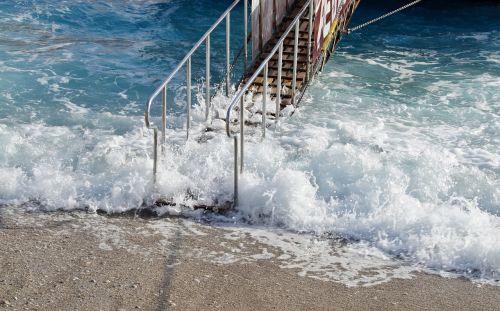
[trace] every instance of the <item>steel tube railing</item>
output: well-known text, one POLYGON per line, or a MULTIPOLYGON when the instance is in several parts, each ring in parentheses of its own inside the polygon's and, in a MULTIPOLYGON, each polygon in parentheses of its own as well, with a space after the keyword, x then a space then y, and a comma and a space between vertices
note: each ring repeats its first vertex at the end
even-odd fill
POLYGON ((248 34, 248 0, 244 0, 244 31, 245 35, 243 44, 244 48, 244 71, 247 69, 248 65, 248 43, 246 35, 248 34))
POLYGON ((205 114, 205 118, 207 121, 209 117, 210 105, 210 66, 211 68, 210 59, 211 61, 210 52, 210 35, 208 35, 206 39, 206 58, 205 62, 206 66, 206 89, 205 96, 206 94, 205 101, 206 109, 205 114))
MULTIPOLYGON (((312 1, 309 6, 309 13, 308 34, 308 40, 307 61, 307 68, 306 73, 307 77, 307 81, 310 81, 311 75, 311 57, 313 28, 313 10, 314 4, 312 1)), ((333 14, 333 11, 331 11, 331 14, 333 14)), ((332 7, 333 5, 333 0, 332 2, 332 7)))
POLYGON ((262 112, 262 137, 265 138, 266 134, 266 125, 267 105, 268 85, 268 63, 266 63, 264 69, 263 91, 262 112))
MULTIPOLYGON (((148 99, 145 109, 145 124, 148 129, 154 130, 154 149, 153 154, 154 160, 153 173, 155 182, 156 180, 158 162, 158 130, 161 130, 161 139, 162 151, 164 151, 166 139, 167 113, 167 93, 168 85, 179 71, 185 66, 186 70, 187 104, 187 108, 186 137, 189 138, 189 131, 191 127, 192 91, 192 56, 204 43, 206 47, 206 118, 209 118, 210 104, 210 35, 225 19, 226 23, 226 33, 227 51, 226 68, 227 72, 226 91, 229 95, 230 85, 230 29, 230 15, 233 10, 242 0, 235 0, 223 13, 196 43, 181 61, 168 76, 156 89, 148 99), (154 101, 162 92, 162 120, 161 129, 152 122, 151 117, 151 109, 154 101)), ((244 14, 244 39, 245 70, 247 66, 248 52, 248 0, 243 0, 244 14)))
POLYGON ((226 18, 226 71, 227 75, 226 78, 226 96, 229 96, 230 90, 230 78, 231 72, 230 51, 230 13, 229 13, 226 18))
POLYGON ((157 160, 156 160, 158 156, 158 130, 155 126, 153 129, 154 133, 154 138, 153 155, 154 159, 155 159, 153 163, 153 181, 154 185, 156 183, 157 169, 157 160))
MULTIPOLYGON (((278 66, 279 70, 278 74, 276 108, 276 119, 278 123, 282 92, 282 77, 284 41, 295 27, 294 65, 293 94, 292 101, 295 102, 297 80, 298 37, 300 20, 309 6, 311 12, 309 17, 311 21, 314 7, 314 0, 307 0, 270 53, 242 88, 233 97, 226 114, 226 131, 228 136, 234 138, 234 204, 238 204, 238 190, 239 176, 244 170, 244 146, 245 130, 244 95, 259 75, 264 74, 264 88, 262 112, 262 126, 263 138, 266 134, 267 96, 269 92, 268 76, 269 72, 269 61, 279 52, 278 66), (230 127, 232 112, 238 103, 240 107, 240 137, 232 135, 230 127)), ((241 0, 235 0, 193 47, 184 58, 148 99, 145 111, 145 123, 147 128, 154 130, 154 144, 153 153, 154 161, 153 168, 154 182, 156 182, 158 169, 158 127, 151 120, 151 108, 158 95, 162 92, 162 149, 164 149, 166 138, 167 116, 167 95, 168 85, 184 65, 186 69, 187 100, 187 120, 186 125, 188 138, 191 125, 192 93, 192 55, 204 44, 206 49, 205 53, 206 95, 206 116, 208 120, 211 106, 210 98, 211 60, 211 34, 225 19, 226 23, 226 94, 229 95, 231 78, 230 49, 231 12, 241 0)), ((243 0, 244 14, 244 36, 243 40, 244 58, 244 69, 248 68, 248 0, 243 0)), ((311 58, 311 42, 308 43, 308 66, 311 58)), ((309 29, 309 40, 311 41, 312 34, 312 24, 310 20, 309 29)), ((308 67, 308 75, 311 68, 308 67)))
POLYGON ((241 161, 240 162, 240 169, 242 173, 244 169, 244 122, 244 97, 241 97, 240 102, 240 142, 241 140, 240 157, 241 161))
MULTIPOLYGON (((238 192, 239 174, 243 172, 244 163, 244 155, 243 151, 244 147, 244 95, 254 83, 264 70, 264 84, 263 107, 262 111, 263 117, 263 136, 265 136, 265 122, 267 94, 267 84, 268 64, 277 52, 279 52, 278 71, 278 91, 276 119, 278 119, 281 98, 281 79, 283 47, 284 40, 287 38, 291 31, 295 28, 294 70, 294 86, 292 91, 295 95, 296 79, 298 44, 298 36, 300 19, 309 7, 314 11, 313 0, 308 0, 304 5, 277 42, 271 51, 254 73, 233 97, 226 114, 226 134, 235 140, 234 157, 235 166, 234 175, 234 204, 236 205, 238 201, 238 192), (232 112, 238 103, 240 107, 240 143, 238 147, 238 137, 232 134, 231 127, 231 120, 232 112), (241 149, 240 160, 240 170, 237 170, 238 154, 241 149)), ((311 56, 311 46, 308 46, 308 55, 311 56)))
POLYGON ((167 85, 165 85, 165 86, 162 90, 162 135, 161 139, 162 145, 162 151, 164 151, 164 144, 166 140, 166 129, 167 123, 166 119, 167 111, 167 85))
POLYGON ((186 138, 189 139, 189 132, 191 125, 191 118, 192 98, 192 80, 191 76, 192 72, 192 67, 191 69, 192 61, 190 56, 186 64, 186 71, 187 97, 187 118, 186 127, 187 129, 186 138))
POLYGON ((293 65, 293 69, 292 90, 292 103, 295 107, 296 103, 296 95, 297 75, 297 70, 298 50, 299 32, 299 28, 300 24, 296 23, 295 27, 294 42, 294 46, 293 65))
POLYGON ((272 58, 276 53, 288 35, 295 26, 296 23, 298 22, 312 0, 308 0, 299 13, 292 22, 282 36, 277 42, 275 46, 257 69, 252 76, 248 79, 246 83, 236 94, 233 98, 227 110, 226 117, 226 134, 230 137, 232 136, 230 126, 231 115, 236 105, 253 84, 256 78, 260 75, 263 70, 265 66, 272 58))
MULTIPOLYGON (((155 91, 150 97, 147 102, 145 114, 145 122, 147 127, 151 129, 153 128, 150 118, 150 110, 154 100, 159 94, 162 90, 174 77, 186 63, 189 58, 194 54, 203 43, 205 43, 206 39, 219 25, 234 8, 241 0, 235 0, 228 8, 219 18, 200 39, 187 54, 184 58, 164 81, 155 91)), ((245 35, 245 40, 248 32, 246 30, 245 35)), ((248 15, 246 10, 244 15, 248 15)))
MULTIPOLYGON (((234 135, 234 151, 235 149, 234 156, 234 181, 233 179, 234 185, 233 200, 233 204, 236 205, 238 204, 239 193, 238 189, 239 184, 239 180, 238 159, 238 137, 234 135)), ((244 143, 240 144, 243 145, 243 144, 244 143)))
POLYGON ((282 75, 283 55, 283 42, 282 42, 279 47, 278 56, 278 69, 277 84, 276 103, 275 122, 278 123, 279 121, 281 106, 281 102, 282 82, 282 75))

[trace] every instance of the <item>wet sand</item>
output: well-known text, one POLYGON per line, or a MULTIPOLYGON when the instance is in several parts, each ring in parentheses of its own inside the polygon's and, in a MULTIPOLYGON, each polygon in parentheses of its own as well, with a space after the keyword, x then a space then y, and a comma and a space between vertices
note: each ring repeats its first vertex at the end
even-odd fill
POLYGON ((249 261, 233 261, 227 250, 259 253, 263 246, 271 253, 279 252, 250 237, 227 239, 227 229, 177 218, 147 219, 128 217, 111 217, 80 213, 57 213, 47 214, 18 212, 11 208, 0 208, 0 309, 15 310, 274 310, 500 310, 500 287, 476 284, 462 278, 448 278, 422 273, 414 273, 411 279, 394 279, 377 285, 349 287, 338 282, 327 281, 308 276, 301 276, 297 269, 282 267, 282 262, 276 259, 279 254, 267 258, 255 256, 249 261))

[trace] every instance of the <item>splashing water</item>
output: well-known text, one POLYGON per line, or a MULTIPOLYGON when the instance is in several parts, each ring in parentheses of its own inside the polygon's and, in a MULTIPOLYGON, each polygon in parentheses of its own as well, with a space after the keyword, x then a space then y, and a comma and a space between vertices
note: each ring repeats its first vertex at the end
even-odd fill
MULTIPOLYGON (((323 73, 314 81, 296 113, 282 122, 263 143, 251 137, 246 145, 246 172, 242 175, 240 204, 231 217, 248 222, 282 227, 290 230, 320 234, 331 233, 362 242, 386 253, 438 271, 448 271, 494 283, 500 279, 500 71, 498 4, 486 2, 473 5, 469 3, 451 8, 437 4, 419 7, 353 34, 344 40, 323 73)), ((0 3, 0 204, 21 205, 29 203, 40 209, 85 209, 121 212, 137 208, 153 198, 152 186, 151 135, 143 126, 142 107, 150 92, 224 9, 227 3, 179 1, 44 1, 0 3), (197 19, 197 25, 185 24, 187 18, 197 19)), ((170 128, 166 155, 159 170, 158 191, 175 202, 188 206, 229 200, 232 194, 232 142, 221 133, 213 133, 209 143, 185 142, 179 129, 170 128)), ((353 25, 387 10, 370 4, 361 4, 353 25)), ((174 89, 173 107, 180 116, 183 110, 182 88, 174 89)), ((200 106, 194 113, 194 124, 203 127, 203 112, 200 106)), ((216 107, 227 106, 227 99, 216 97, 216 107)))

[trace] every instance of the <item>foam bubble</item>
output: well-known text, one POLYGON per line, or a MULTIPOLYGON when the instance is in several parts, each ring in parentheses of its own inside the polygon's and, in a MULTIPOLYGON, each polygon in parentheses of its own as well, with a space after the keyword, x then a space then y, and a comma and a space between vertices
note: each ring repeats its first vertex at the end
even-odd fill
MULTIPOLYGON (((270 127, 265 142, 260 142, 260 128, 249 129, 245 149, 245 172, 241 177, 239 205, 227 220, 278 227, 291 231, 331 234, 362 243, 380 257, 397 257, 425 267, 492 282, 500 278, 500 149, 500 107, 497 53, 492 47, 498 33, 470 33, 463 36, 435 35, 432 46, 423 31, 405 34, 379 34, 360 45, 344 45, 324 72, 337 72, 320 76, 309 88, 302 105, 293 115, 270 127), (455 45, 457 41, 474 40, 474 49, 455 45), (485 50, 477 54, 477 43, 485 50)), ((1 94, 10 102, 0 124, 0 204, 22 204, 28 202, 42 209, 85 209, 118 212, 139 208, 161 198, 177 205, 158 208, 159 212, 191 215, 189 207, 221 204, 233 199, 233 141, 225 136, 223 120, 215 120, 210 125, 216 132, 206 132, 204 86, 196 83, 198 104, 192 115, 193 127, 190 140, 185 141, 185 118, 178 115, 169 118, 168 140, 159 167, 156 189, 152 183, 152 133, 143 128, 143 120, 135 105, 144 101, 155 78, 164 74, 182 55, 166 55, 164 46, 157 46, 158 37, 174 35, 190 41, 169 24, 147 28, 147 32, 129 33, 129 25, 150 14, 133 14, 133 10, 118 10, 116 33, 124 37, 117 39, 107 37, 108 31, 96 29, 96 38, 91 39, 74 31, 65 36, 66 26, 56 27, 37 17, 54 14, 64 22, 66 9, 52 10, 53 6, 36 4, 36 14, 14 11, 2 21, 17 23, 14 28, 24 32, 0 50, 7 57, 0 62, 1 82, 9 92, 1 94), (133 43, 138 35, 145 35, 142 43, 133 43)), ((185 89, 177 87, 172 80, 173 101, 169 101, 175 112, 184 111, 185 89)), ((213 100, 213 109, 222 117, 228 102, 221 95, 213 100)), ((251 116, 257 122, 262 105, 257 97, 251 116)), ((83 17, 74 21, 84 26, 92 9, 90 5, 83 17)), ((180 7, 174 6, 165 10, 169 16, 180 7)), ((289 116, 294 109, 287 107, 283 116, 289 116)), ((150 8, 156 17, 157 7, 150 8)))

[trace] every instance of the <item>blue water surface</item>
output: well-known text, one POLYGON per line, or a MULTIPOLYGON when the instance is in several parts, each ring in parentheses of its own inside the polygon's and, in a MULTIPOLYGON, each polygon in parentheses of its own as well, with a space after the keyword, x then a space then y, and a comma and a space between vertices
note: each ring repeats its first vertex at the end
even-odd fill
MULTIPOLYGON (((67 121, 64 104, 70 103, 94 111, 133 116, 142 114, 144 105, 148 97, 227 7, 232 1, 49 1, 7 1, 0 2, 0 84, 1 94, 0 119, 14 119, 18 122, 44 122, 51 125, 64 125, 67 121)), ((224 22, 212 36, 213 62, 212 67, 213 83, 221 81, 223 64, 220 55, 224 53, 224 22)), ((233 38, 233 55, 241 46, 243 9, 241 4, 232 16, 233 38)), ((193 59, 193 74, 194 80, 204 74, 204 45, 193 59)), ((171 85, 175 88, 184 80, 184 70, 171 85)))
MULTIPOLYGON (((500 279, 500 8, 498 1, 423 1, 417 6, 344 37, 324 71, 314 79, 295 114, 270 127, 263 142, 258 128, 245 144, 245 172, 241 177, 239 204, 230 215, 229 222, 241 221, 317 234, 331 234, 374 247, 391 256, 430 270, 450 272, 497 285, 500 279)), ((195 133, 186 141, 182 121, 169 131, 155 187, 152 176, 152 133, 144 127, 143 112, 149 96, 232 1, 107 0, 85 1, 30 0, 26 1, 0 1, 0 208, 6 204, 20 208, 28 206, 37 210, 95 210, 118 213, 142 207, 161 197, 183 206, 211 205, 233 199, 233 143, 224 134, 221 122, 210 125, 221 131, 195 133)), ((401 6, 405 1, 363 1, 355 14, 351 25, 356 25, 401 6)), ((222 78, 225 58, 223 25, 212 37, 212 89, 222 78)), ((168 94, 169 111, 181 116, 185 110, 185 73, 183 68, 170 84, 168 94)), ((193 57, 193 102, 204 104, 204 45, 193 57)), ((236 55, 242 43, 242 4, 232 16, 232 56, 236 55)), ((214 98, 214 107, 222 109, 228 99, 214 98)), ((193 126, 205 122, 195 108, 193 126)), ((235 83, 242 71, 239 63, 231 79, 235 83)), ((154 120, 158 125, 159 105, 153 107, 154 120)))

